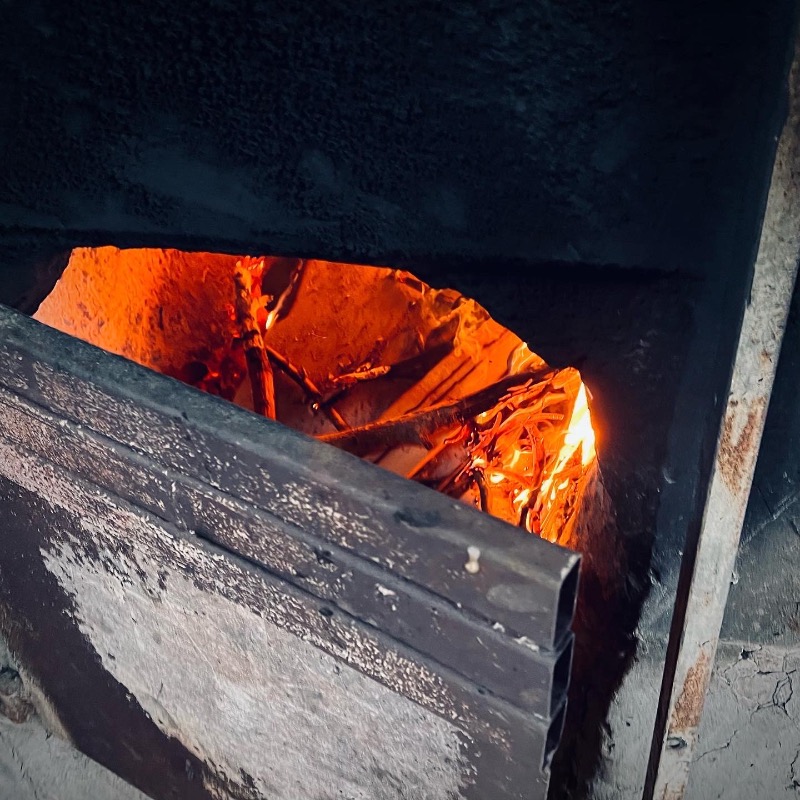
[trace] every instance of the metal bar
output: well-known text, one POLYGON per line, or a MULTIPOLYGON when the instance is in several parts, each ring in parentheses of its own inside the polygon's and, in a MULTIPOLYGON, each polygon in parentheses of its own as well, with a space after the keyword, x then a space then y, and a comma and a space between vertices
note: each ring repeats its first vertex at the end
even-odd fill
POLYGON ((789 106, 787 120, 778 144, 749 301, 744 313, 734 364, 725 416, 720 432, 686 605, 674 611, 682 616, 681 636, 664 732, 655 731, 654 758, 644 796, 661 800, 679 800, 685 794, 705 698, 713 666, 728 593, 795 280, 800 250, 800 49, 797 45, 789 83, 789 106))
POLYGON ((6 388, 55 414, 126 447, 158 465, 178 473, 196 476, 212 487, 270 513, 279 520, 318 538, 321 545, 335 545, 434 593, 452 605, 501 626, 507 635, 529 640, 542 649, 558 649, 569 630, 573 612, 579 556, 470 507, 301 434, 94 347, 0 306, 0 371, 6 388), (464 570, 468 545, 481 549, 481 571, 473 575, 464 570))

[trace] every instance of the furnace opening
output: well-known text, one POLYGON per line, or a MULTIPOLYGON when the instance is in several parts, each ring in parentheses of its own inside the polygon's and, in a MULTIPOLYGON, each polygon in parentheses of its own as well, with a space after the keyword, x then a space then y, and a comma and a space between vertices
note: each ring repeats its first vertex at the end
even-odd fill
POLYGON ((432 288, 405 271, 312 260, 186 252, 175 250, 102 247, 73 249, 66 271, 33 316, 43 323, 277 421, 467 503, 550 541, 577 548, 588 507, 603 506, 588 393, 576 368, 552 369, 513 333, 495 322, 479 304, 453 290, 432 288))

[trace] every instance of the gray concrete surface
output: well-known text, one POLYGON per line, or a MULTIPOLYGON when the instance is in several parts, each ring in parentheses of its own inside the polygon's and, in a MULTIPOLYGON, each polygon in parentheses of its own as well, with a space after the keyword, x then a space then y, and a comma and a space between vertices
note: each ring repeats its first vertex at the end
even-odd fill
POLYGON ((146 796, 124 782, 100 765, 84 756, 63 740, 47 732, 36 715, 23 723, 17 724, 0 715, 0 800, 146 800, 146 796))

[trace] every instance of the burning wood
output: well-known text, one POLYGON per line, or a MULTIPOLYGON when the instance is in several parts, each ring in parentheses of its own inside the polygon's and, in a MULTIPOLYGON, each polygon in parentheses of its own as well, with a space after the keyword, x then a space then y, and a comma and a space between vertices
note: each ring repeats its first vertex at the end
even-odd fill
POLYGON ((588 490, 597 493, 596 457, 586 390, 576 369, 552 370, 515 335, 492 320, 481 306, 451 290, 435 290, 405 272, 296 259, 235 257, 197 252, 100 249, 76 249, 61 281, 37 313, 38 319, 244 406, 480 508, 550 540, 569 543, 588 490), (101 268, 121 274, 135 264, 141 285, 104 280, 101 268), (74 312, 77 300, 93 305, 89 315, 74 312))
POLYGON ((366 456, 379 450, 410 443, 429 445, 432 438, 437 432, 470 425, 474 418, 496 405, 505 396, 510 396, 510 391, 521 386, 529 387, 533 384, 541 390, 548 384, 545 379, 555 374, 548 369, 524 374, 511 376, 456 402, 440 404, 393 419, 381 421, 339 433, 321 436, 323 441, 360 456, 366 456))
POLYGON ((276 418, 273 374, 264 343, 261 329, 256 320, 258 310, 263 307, 260 294, 260 280, 253 281, 254 271, 260 278, 264 265, 264 260, 255 260, 247 257, 236 263, 233 276, 235 291, 235 319, 240 331, 240 339, 244 347, 249 378, 252 391, 253 407, 256 412, 271 419, 276 418))

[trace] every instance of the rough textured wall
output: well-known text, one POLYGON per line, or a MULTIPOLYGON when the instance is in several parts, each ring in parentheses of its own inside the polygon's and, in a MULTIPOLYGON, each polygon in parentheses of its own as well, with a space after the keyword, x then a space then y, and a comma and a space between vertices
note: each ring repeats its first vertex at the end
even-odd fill
MULTIPOLYGON (((88 239, 99 230, 143 244, 170 234, 259 244, 260 250, 373 263, 425 257, 613 263, 706 272, 751 247, 746 220, 759 212, 757 200, 748 195, 749 182, 764 166, 783 52, 792 3, 706 2, 643 3, 632 0, 518 3, 502 0, 356 4, 335 0, 329 3, 207 2, 185 11, 173 3, 80 3, 8 0, 0 5, 0 82, 4 99, 0 113, 0 233, 11 237, 44 228, 88 239)), ((8 244, 4 261, 24 258, 8 244)))

